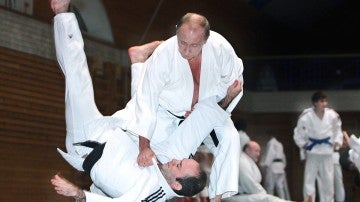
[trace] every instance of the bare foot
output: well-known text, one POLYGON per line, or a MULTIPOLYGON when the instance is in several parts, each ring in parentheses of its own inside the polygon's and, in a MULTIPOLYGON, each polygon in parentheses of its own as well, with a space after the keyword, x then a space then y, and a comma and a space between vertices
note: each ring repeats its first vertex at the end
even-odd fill
POLYGON ((129 56, 132 64, 141 62, 145 62, 147 58, 151 55, 156 48, 162 41, 155 41, 139 46, 134 46, 129 48, 128 51, 129 56))

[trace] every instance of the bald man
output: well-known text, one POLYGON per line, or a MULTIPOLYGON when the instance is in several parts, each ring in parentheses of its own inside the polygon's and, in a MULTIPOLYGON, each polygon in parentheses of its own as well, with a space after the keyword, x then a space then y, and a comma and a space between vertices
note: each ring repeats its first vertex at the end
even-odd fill
POLYGON ((261 173, 256 163, 259 161, 261 149, 260 145, 257 142, 250 140, 244 147, 243 151, 240 156, 239 182, 239 194, 235 196, 222 200, 225 202, 285 202, 287 201, 269 194, 267 194, 266 190, 262 187, 261 182, 262 178, 261 173))
POLYGON ((255 194, 259 193, 266 194, 266 192, 264 188, 260 185, 262 178, 261 173, 256 163, 259 161, 259 160, 261 149, 258 143, 254 141, 249 141, 244 147, 243 151, 240 156, 239 182, 239 193, 242 194, 255 194))

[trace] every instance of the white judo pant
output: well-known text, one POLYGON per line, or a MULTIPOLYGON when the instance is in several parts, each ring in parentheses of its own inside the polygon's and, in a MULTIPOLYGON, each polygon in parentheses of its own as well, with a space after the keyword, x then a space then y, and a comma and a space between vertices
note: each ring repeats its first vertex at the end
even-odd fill
POLYGON ((85 54, 83 50, 83 41, 79 28, 69 28, 60 23, 55 22, 55 28, 54 33, 57 58, 62 71, 65 76, 65 83, 66 87, 65 92, 65 105, 66 127, 67 134, 66 137, 66 149, 69 154, 82 156, 90 152, 91 149, 84 147, 77 147, 73 146, 73 143, 86 141, 87 139, 84 127, 85 125, 95 119, 101 118, 102 116, 95 105, 93 88, 91 78, 89 72, 85 54), (71 29, 71 36, 68 35, 67 31, 71 29), (82 99, 73 99, 81 96, 82 99))
MULTIPOLYGON (((72 146, 76 142, 82 142, 88 140, 92 140, 104 142, 108 139, 101 134, 110 128, 121 126, 122 121, 120 117, 103 116, 98 110, 94 98, 93 87, 87 64, 84 59, 80 64, 76 64, 71 67, 65 65, 61 67, 65 75, 66 87, 65 99, 66 111, 66 123, 67 127, 66 146, 69 153, 84 154, 90 149, 80 146, 72 146)), ((224 123, 224 120, 229 120, 229 114, 223 110, 217 105, 215 96, 203 101, 200 105, 196 105, 192 114, 169 136, 167 140, 153 146, 154 151, 159 153, 160 158, 163 156, 169 157, 169 161, 173 158, 179 159, 186 158, 192 153, 195 153, 198 147, 213 128, 224 123)))
POLYGON ((315 184, 316 180, 318 185, 318 190, 320 202, 334 202, 334 170, 333 159, 332 154, 313 154, 308 152, 307 154, 305 167, 304 178, 304 198, 307 198, 308 196, 312 196, 312 202, 315 202, 316 193, 315 184))
POLYGON ((216 135, 220 143, 215 147, 214 143, 210 136, 207 136, 204 142, 208 147, 214 155, 214 161, 211 169, 209 185, 209 197, 213 198, 217 195, 222 194, 222 198, 230 197, 238 192, 238 186, 239 174, 238 172, 239 168, 240 152, 241 154, 239 136, 237 131, 233 124, 233 122, 229 117, 223 125, 214 128, 216 135))
MULTIPOLYGON (((56 23, 54 32, 57 58, 65 77, 66 85, 65 97, 66 113, 66 128, 67 132, 66 139, 66 147, 69 154, 80 157, 89 153, 92 149, 80 146, 74 146, 73 143, 89 140, 95 140, 99 142, 107 141, 101 134, 106 130, 110 128, 121 127, 122 123, 121 117, 117 116, 104 117, 98 110, 95 103, 94 98, 93 86, 89 72, 85 54, 83 48, 84 45, 80 31, 77 24, 71 23, 66 24, 55 22, 56 23)), ((223 196, 231 195, 237 192, 238 172, 240 149, 237 132, 230 118, 231 117, 227 117, 226 123, 221 126, 214 126, 219 140, 219 147, 210 147, 216 159, 212 168, 210 183, 210 197, 220 194, 224 194, 223 196)), ((136 86, 138 82, 142 80, 142 73, 134 73, 133 76, 138 79, 133 81, 132 85, 136 86), (139 79, 135 75, 140 75, 139 79)), ((197 150, 191 147, 187 153, 194 152, 197 150)), ((81 165, 77 164, 76 168, 81 171, 81 165)), ((134 89, 131 90, 133 95, 134 89)), ((200 128, 206 126, 202 125, 200 128)))
POLYGON ((285 189, 285 182, 286 178, 285 177, 285 173, 273 173, 272 171, 268 170, 265 176, 265 180, 264 187, 268 194, 273 195, 276 193, 278 197, 284 199, 286 198, 285 189))
POLYGON ((342 171, 341 166, 340 164, 334 164, 334 182, 335 200, 337 202, 344 202, 345 200, 345 191, 344 187, 342 171))
MULTIPOLYGON (((127 182, 123 180, 119 181, 114 181, 116 177, 109 179, 109 173, 117 173, 117 167, 107 167, 108 163, 102 162, 112 162, 116 159, 127 162, 136 162, 136 157, 138 153, 137 144, 129 141, 133 140, 133 135, 127 134, 123 131, 119 129, 115 130, 110 129, 116 127, 113 123, 117 121, 120 117, 113 117, 103 116, 99 113, 95 103, 92 91, 91 78, 86 65, 76 65, 72 67, 67 66, 66 68, 71 68, 71 71, 64 71, 66 79, 66 123, 68 124, 67 143, 71 143, 81 140, 83 141, 90 140, 94 140, 102 142, 109 140, 102 156, 91 172, 91 176, 100 188, 92 186, 92 190, 96 189, 101 195, 101 188, 106 188, 106 192, 115 195, 121 193, 122 188, 126 188, 127 182), (114 155, 106 155, 106 149, 116 152, 114 155), (105 166, 100 169, 97 167, 101 165, 105 166), (130 156, 127 151, 132 151, 130 156), (117 130, 117 134, 113 133, 117 130)), ((219 107, 216 102, 216 98, 212 97, 203 101, 195 106, 194 110, 191 114, 166 141, 154 145, 154 151, 160 159, 166 157, 162 162, 167 162, 174 158, 179 159, 187 158, 190 153, 194 153, 203 140, 215 126, 223 124, 225 120, 229 118, 229 114, 219 107)), ((131 182, 131 172, 137 172, 125 169, 120 173, 124 176, 116 179, 126 179, 127 171, 131 182)), ((71 144, 67 147, 78 154, 78 149, 83 147, 75 147, 71 144)), ((120 167, 123 168, 133 167, 133 163, 131 165, 120 167)))

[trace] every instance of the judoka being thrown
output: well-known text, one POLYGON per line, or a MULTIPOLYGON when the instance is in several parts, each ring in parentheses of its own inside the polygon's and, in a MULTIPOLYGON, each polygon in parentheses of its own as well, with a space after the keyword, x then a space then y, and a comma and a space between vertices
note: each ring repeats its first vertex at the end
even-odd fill
POLYGON ((133 111, 132 101, 129 102, 126 108, 108 117, 102 115, 98 110, 95 103, 92 83, 83 47, 83 40, 74 14, 66 12, 70 0, 51 0, 51 5, 56 15, 54 19, 54 29, 57 58, 62 71, 65 75, 66 89, 65 95, 67 136, 66 141, 67 153, 58 150, 68 162, 75 168, 81 171, 85 171, 90 174, 93 184, 91 188, 92 192, 83 191, 56 174, 52 180, 52 183, 59 194, 73 197, 80 201, 150 201, 164 201, 179 195, 186 196, 191 196, 201 191, 205 184, 207 178, 197 162, 186 157, 195 152, 197 148, 214 127, 221 125, 230 115, 222 109, 229 105, 224 100, 230 101, 233 99, 224 99, 221 103, 221 108, 216 102, 214 97, 199 102, 191 114, 168 139, 152 146, 160 163, 154 159, 154 166, 143 168, 137 165, 138 147, 138 137, 126 132, 126 124, 133 111), (72 144, 80 142, 82 144, 72 144))

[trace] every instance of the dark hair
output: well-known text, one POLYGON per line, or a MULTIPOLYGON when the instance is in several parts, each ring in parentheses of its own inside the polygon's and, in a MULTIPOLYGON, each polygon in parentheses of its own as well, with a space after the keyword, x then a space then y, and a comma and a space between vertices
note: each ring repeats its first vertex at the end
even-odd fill
POLYGON ((314 93, 311 98, 313 104, 314 103, 315 103, 322 99, 326 99, 327 97, 323 92, 319 91, 318 91, 314 93))
POLYGON ((200 19, 198 23, 203 29, 204 27, 204 39, 207 40, 210 34, 210 26, 209 22, 205 16, 199 14, 193 13, 188 13, 184 15, 177 24, 176 27, 176 32, 177 34, 181 26, 185 23, 187 23, 191 21, 193 19, 191 19, 194 15, 198 15, 200 18, 198 19, 200 19))
POLYGON ((177 181, 182 185, 182 189, 180 190, 174 190, 175 193, 179 195, 191 197, 197 194, 203 190, 206 184, 207 180, 207 176, 204 170, 200 168, 200 172, 198 176, 192 176, 181 178, 176 178, 177 181))

